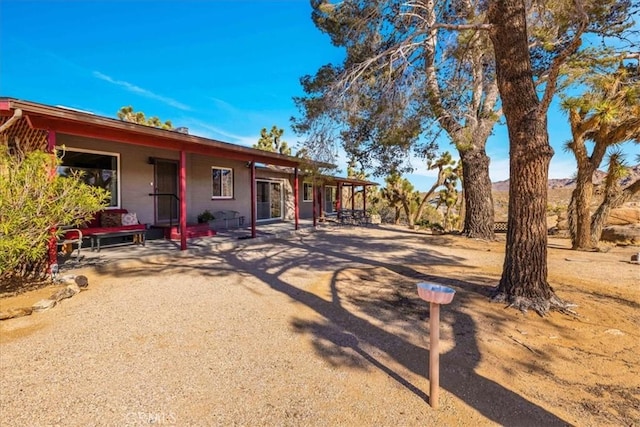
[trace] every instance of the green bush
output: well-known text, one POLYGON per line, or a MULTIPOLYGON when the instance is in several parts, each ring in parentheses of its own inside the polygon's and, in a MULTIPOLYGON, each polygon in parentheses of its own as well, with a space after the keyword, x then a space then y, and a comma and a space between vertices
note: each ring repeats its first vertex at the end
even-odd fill
POLYGON ((42 278, 46 274, 48 245, 51 238, 51 231, 65 225, 76 226, 91 219, 95 213, 105 208, 107 204, 108 194, 106 190, 82 183, 78 175, 63 177, 54 174, 59 162, 55 156, 40 150, 21 155, 12 154, 6 146, 0 149, 0 280, 20 278, 42 278))
POLYGON ((198 223, 206 223, 210 221, 215 219, 214 215, 208 210, 205 210, 197 216, 197 219, 198 223))

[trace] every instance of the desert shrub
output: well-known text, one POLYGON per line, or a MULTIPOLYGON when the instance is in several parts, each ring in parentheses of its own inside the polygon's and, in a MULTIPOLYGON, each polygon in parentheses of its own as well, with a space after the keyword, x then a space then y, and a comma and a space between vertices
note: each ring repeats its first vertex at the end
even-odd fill
POLYGON ((424 208, 420 221, 424 223, 425 222, 429 224, 437 223, 442 224, 444 217, 442 213, 432 205, 429 205, 424 208))
POLYGON ((54 156, 41 150, 25 153, 12 153, 6 148, 0 148, 0 281, 19 278, 42 278, 46 273, 48 248, 52 231, 63 225, 78 225, 89 220, 97 212, 106 207, 108 195, 106 190, 88 185, 82 182, 77 175, 62 177, 54 173, 60 161, 54 156))

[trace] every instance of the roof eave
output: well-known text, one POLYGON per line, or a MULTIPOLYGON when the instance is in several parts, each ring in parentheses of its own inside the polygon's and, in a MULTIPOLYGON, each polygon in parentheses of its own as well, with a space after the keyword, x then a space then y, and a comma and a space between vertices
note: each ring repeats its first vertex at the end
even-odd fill
POLYGON ((7 115, 20 108, 32 127, 83 136, 90 136, 99 138, 101 134, 100 130, 109 130, 108 135, 124 143, 137 143, 132 141, 136 141, 142 145, 161 146, 163 142, 170 148, 201 153, 205 151, 219 149, 223 155, 235 154, 234 158, 241 160, 253 161, 292 167, 298 167, 309 164, 319 168, 329 168, 334 166, 321 162, 316 162, 285 155, 237 145, 225 142, 153 127, 100 116, 89 113, 9 98, 0 98, 0 115, 7 115))

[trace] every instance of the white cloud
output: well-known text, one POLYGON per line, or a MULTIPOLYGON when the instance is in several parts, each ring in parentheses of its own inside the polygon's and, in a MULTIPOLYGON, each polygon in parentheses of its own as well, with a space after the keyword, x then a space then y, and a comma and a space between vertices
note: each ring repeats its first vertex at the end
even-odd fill
POLYGON ((213 97, 209 97, 209 99, 213 101, 216 107, 222 110, 232 114, 236 114, 240 111, 239 110, 231 104, 221 99, 213 97))
POLYGON ((172 107, 187 111, 191 111, 190 107, 176 100, 158 94, 125 81, 113 79, 114 78, 97 71, 93 71, 93 76, 97 78, 115 85, 120 86, 132 92, 142 96, 160 101, 172 107))
POLYGON ((256 144, 260 136, 259 134, 251 135, 239 135, 209 124, 194 118, 186 118, 181 122, 189 128, 190 134, 201 136, 206 138, 218 140, 223 142, 227 142, 250 147, 254 144, 256 144))

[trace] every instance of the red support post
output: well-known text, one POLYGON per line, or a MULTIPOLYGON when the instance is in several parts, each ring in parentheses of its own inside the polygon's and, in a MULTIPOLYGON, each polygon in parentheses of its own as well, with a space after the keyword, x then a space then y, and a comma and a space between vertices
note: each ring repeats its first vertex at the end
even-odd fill
POLYGON ((250 170, 251 194, 251 237, 255 238, 257 234, 256 231, 256 216, 257 212, 256 201, 256 174, 255 161, 252 161, 250 170))
POLYGON ((295 226, 295 230, 299 230, 299 169, 296 167, 294 171, 294 206, 295 226))
POLYGON ((180 238, 180 244, 181 250, 187 250, 187 225, 186 214, 187 216, 186 207, 187 206, 186 199, 186 152, 181 149, 180 154, 179 188, 180 205, 179 216, 180 238))
POLYGON ((55 148, 57 140, 57 136, 55 131, 48 131, 47 140, 47 152, 56 154, 55 153, 55 148))
POLYGON ((340 181, 337 185, 337 192, 338 192, 336 200, 336 210, 338 213, 338 217, 340 214, 340 212, 342 208, 342 184, 340 181))

